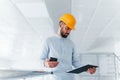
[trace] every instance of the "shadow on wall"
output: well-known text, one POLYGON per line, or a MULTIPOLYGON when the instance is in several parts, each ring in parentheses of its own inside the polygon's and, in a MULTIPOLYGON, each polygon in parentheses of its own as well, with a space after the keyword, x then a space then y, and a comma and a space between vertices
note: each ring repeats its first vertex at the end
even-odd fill
POLYGON ((70 1, 66 0, 45 0, 46 5, 49 15, 52 20, 54 24, 54 27, 56 33, 58 27, 59 17, 65 13, 71 13, 71 0, 70 1))

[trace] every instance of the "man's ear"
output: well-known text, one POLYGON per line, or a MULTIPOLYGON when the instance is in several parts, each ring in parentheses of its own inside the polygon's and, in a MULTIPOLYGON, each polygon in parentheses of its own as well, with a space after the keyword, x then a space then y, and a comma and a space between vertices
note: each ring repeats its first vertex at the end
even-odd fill
POLYGON ((59 23, 60 29, 62 26, 62 22, 59 23))
POLYGON ((64 24, 61 20, 61 22, 59 22, 60 29, 61 28, 65 25, 64 24))

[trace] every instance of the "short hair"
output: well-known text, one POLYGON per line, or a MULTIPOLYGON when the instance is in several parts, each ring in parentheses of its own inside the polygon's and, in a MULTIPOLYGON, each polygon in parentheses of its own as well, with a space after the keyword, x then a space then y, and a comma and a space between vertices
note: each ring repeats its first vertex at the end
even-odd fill
POLYGON ((59 21, 59 24, 64 24, 64 25, 66 24, 62 21, 59 21))

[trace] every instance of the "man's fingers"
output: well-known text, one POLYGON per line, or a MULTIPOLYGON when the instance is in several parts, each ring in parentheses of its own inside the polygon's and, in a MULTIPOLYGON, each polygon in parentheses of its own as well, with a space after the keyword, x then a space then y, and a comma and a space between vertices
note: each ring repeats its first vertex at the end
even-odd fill
POLYGON ((89 68, 87 71, 88 73, 93 74, 96 72, 96 68, 94 66, 93 68, 89 68))
POLYGON ((56 67, 59 62, 55 61, 50 61, 48 62, 47 62, 49 67, 52 68, 56 67))
POLYGON ((51 60, 47 59, 45 61, 49 62, 51 60))

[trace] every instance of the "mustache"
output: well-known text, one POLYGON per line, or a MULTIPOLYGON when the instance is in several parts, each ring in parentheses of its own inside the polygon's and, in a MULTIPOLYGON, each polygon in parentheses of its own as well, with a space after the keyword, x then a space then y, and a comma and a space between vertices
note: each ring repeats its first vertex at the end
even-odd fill
POLYGON ((70 34, 68 33, 64 33, 68 35, 70 34))

